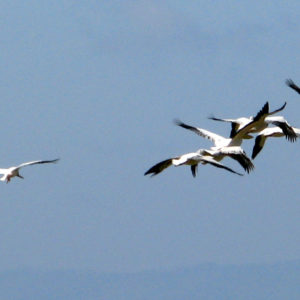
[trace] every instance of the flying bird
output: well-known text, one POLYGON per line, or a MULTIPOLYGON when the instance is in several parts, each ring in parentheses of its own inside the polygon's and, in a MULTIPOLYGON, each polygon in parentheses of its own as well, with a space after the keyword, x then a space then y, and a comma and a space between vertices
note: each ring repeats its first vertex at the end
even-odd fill
MULTIPOLYGON (((267 138, 272 137, 282 137, 285 135, 282 129, 278 127, 268 127, 259 133, 256 138, 252 153, 252 159, 254 159, 260 152, 264 146, 265 142, 266 142, 267 138)), ((300 135, 300 129, 298 128, 293 127, 293 130, 299 138, 300 135)))
POLYGON ((167 159, 158 163, 153 166, 147 171, 146 171, 144 175, 149 175, 154 176, 160 173, 167 168, 173 165, 176 166, 186 165, 190 165, 193 177, 197 176, 196 175, 198 164, 210 164, 216 167, 221 168, 238 175, 243 176, 243 174, 239 173, 228 167, 220 163, 212 157, 208 155, 202 155, 202 149, 201 149, 196 152, 189 153, 179 156, 172 158, 167 159))
POLYGON ((300 87, 296 85, 293 81, 294 80, 289 79, 288 78, 285 82, 287 86, 288 86, 294 90, 299 94, 300 94, 300 87))
POLYGON ((258 133, 265 129, 271 124, 277 126, 281 128, 285 136, 289 141, 294 142, 297 138, 297 134, 294 132, 292 127, 283 116, 271 116, 274 114, 284 109, 286 105, 286 103, 280 108, 272 112, 269 112, 268 101, 259 113, 258 113, 256 117, 243 117, 235 119, 223 119, 212 117, 208 118, 217 121, 230 122, 232 127, 230 135, 231 138, 235 136, 239 130, 243 134, 242 139, 249 139, 253 138, 252 133, 258 133))
POLYGON ((24 177, 19 174, 19 170, 24 167, 26 166, 38 164, 51 163, 55 163, 60 159, 56 159, 52 160, 39 160, 23 163, 15 167, 11 167, 6 169, 0 169, 0 174, 4 175, 0 178, 1 181, 6 181, 6 183, 10 182, 11 178, 16 177, 18 177, 24 179, 24 177))

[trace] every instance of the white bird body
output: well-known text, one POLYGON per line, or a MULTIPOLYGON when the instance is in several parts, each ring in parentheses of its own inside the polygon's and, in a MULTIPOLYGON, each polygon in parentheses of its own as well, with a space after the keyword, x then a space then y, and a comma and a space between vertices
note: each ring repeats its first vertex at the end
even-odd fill
MULTIPOLYGON (((268 137, 281 137, 286 136, 281 128, 276 126, 277 127, 270 127, 266 128, 260 132, 259 133, 256 138, 252 153, 252 159, 254 159, 262 149, 268 137)), ((293 131, 297 136, 298 137, 300 137, 300 129, 298 128, 292 127, 293 131)))
POLYGON ((19 170, 24 167, 27 166, 37 164, 51 163, 55 163, 60 159, 56 159, 52 160, 39 160, 23 163, 15 167, 11 167, 6 169, 0 169, 0 174, 4 175, 0 178, 1 181, 6 181, 7 184, 13 177, 18 177, 23 179, 24 177, 19 174, 19 170))

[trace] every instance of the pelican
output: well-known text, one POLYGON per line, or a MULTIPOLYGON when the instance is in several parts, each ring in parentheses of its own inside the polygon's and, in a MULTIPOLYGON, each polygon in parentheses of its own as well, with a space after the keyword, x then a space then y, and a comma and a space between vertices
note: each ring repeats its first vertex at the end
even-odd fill
POLYGON ((177 157, 167 159, 158 163, 153 166, 147 171, 146 171, 144 175, 149 175, 154 176, 160 173, 164 170, 172 165, 177 166, 186 165, 190 165, 193 177, 196 177, 197 168, 198 164, 210 164, 216 167, 221 168, 238 175, 243 176, 243 174, 239 173, 224 165, 220 163, 212 157, 208 155, 202 155, 202 149, 198 150, 198 151, 185 154, 182 155, 177 157))
POLYGON ((24 179, 24 177, 19 174, 19 170, 24 167, 26 166, 38 164, 51 163, 55 163, 60 159, 56 159, 52 160, 39 160, 23 163, 15 167, 11 167, 6 169, 0 169, 0 174, 4 175, 0 178, 1 181, 6 181, 6 183, 10 182, 11 178, 16 177, 18 177, 24 179))
POLYGON ((248 117, 243 117, 235 119, 222 119, 214 117, 210 117, 208 118, 217 121, 230 122, 232 127, 230 135, 232 139, 237 133, 240 129, 243 134, 242 139, 250 139, 254 137, 250 133, 257 133, 265 129, 271 124, 275 125, 281 128, 286 138, 292 142, 296 141, 297 135, 293 130, 291 126, 285 119, 283 116, 270 116, 284 109, 286 105, 286 103, 281 107, 273 112, 269 112, 269 106, 268 101, 261 110, 255 117, 251 116, 247 118, 248 117))
POLYGON ((293 81, 294 80, 289 79, 288 78, 285 82, 287 86, 288 86, 294 90, 299 94, 300 94, 300 87, 296 85, 293 81))
MULTIPOLYGON (((278 127, 268 127, 261 131, 257 136, 255 140, 255 142, 252 153, 252 159, 254 159, 262 149, 268 137, 282 137, 285 135, 282 129, 278 127)), ((293 127, 293 130, 299 138, 300 135, 300 129, 298 128, 293 127)))

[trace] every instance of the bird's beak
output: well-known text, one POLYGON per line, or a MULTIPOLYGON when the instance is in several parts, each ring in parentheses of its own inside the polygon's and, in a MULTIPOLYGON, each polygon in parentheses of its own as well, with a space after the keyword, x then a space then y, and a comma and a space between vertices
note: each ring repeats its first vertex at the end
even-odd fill
POLYGON ((24 177, 18 174, 17 176, 22 179, 24 179, 24 177))

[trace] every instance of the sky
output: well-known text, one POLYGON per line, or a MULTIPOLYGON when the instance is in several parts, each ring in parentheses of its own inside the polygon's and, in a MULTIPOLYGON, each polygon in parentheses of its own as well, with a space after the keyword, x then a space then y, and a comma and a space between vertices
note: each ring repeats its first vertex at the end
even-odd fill
MULTIPOLYGON (((164 270, 207 263, 236 264, 282 262, 300 259, 299 159, 299 142, 289 143, 284 138, 269 140, 254 162, 256 170, 242 177, 210 166, 199 166, 197 178, 193 178, 188 167, 171 167, 155 177, 149 178, 143 175, 148 168, 164 159, 211 146, 210 142, 173 124, 174 117, 225 136, 230 133, 230 126, 207 119, 212 114, 218 117, 237 117, 255 115, 268 100, 272 110, 278 108, 286 101, 287 105, 282 114, 292 126, 299 127, 300 96, 283 83, 288 77, 300 84, 299 35, 300 4, 296 1, 274 3, 270 1, 250 2, 227 1, 214 3, 203 1, 85 1, 81 3, 67 0, 18 2, 13 0, 0 2, 0 76, 2 136, 0 167, 4 168, 30 160, 61 158, 58 164, 27 167, 20 172, 26 179, 14 178, 9 184, 1 183, 0 212, 0 271, 28 268, 35 269, 84 269, 108 272, 132 272, 148 270, 164 270)), ((223 163, 240 172, 244 172, 235 161, 224 159, 223 163)), ((254 141, 246 141, 242 146, 250 156, 254 141)))

